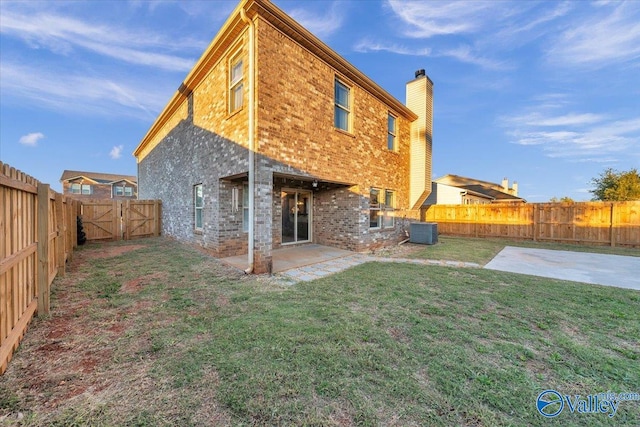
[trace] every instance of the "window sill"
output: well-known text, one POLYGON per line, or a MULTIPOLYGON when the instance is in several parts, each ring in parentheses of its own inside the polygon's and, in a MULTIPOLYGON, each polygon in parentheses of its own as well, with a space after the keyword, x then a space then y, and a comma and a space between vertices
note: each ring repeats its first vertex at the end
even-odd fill
POLYGON ((225 118, 225 120, 229 120, 230 119, 234 116, 238 114, 244 110, 244 106, 243 106, 232 112, 229 112, 225 118))
POLYGON ((355 138, 355 136, 352 132, 343 130, 343 129, 338 128, 334 127, 334 130, 339 133, 350 137, 353 138, 355 138))
POLYGON ((202 235, 204 234, 203 229, 195 229, 194 232, 195 235, 202 235))

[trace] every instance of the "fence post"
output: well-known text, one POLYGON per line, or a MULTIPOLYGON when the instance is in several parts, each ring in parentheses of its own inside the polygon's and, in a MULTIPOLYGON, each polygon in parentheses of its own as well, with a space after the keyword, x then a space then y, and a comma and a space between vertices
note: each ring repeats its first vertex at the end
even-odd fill
POLYGON ((155 216, 154 225, 154 236, 160 236, 161 234, 161 204, 160 200, 155 200, 154 203, 154 218, 155 216))
POLYGON ((534 204, 533 207, 532 211, 533 233, 533 241, 536 242, 539 229, 539 204, 534 204))
POLYGON ((49 289, 49 232, 48 228, 49 220, 49 184, 38 183, 37 188, 37 252, 38 256, 37 277, 38 303, 37 315, 41 315, 48 314, 50 310, 49 289))
POLYGON ((610 245, 611 247, 615 247, 615 220, 614 213, 615 215, 614 209, 615 203, 611 201, 610 214, 610 245))
POLYGON ((67 234, 65 229, 66 227, 66 221, 63 203, 63 195, 59 193, 56 193, 55 198, 55 204, 57 228, 56 247, 56 261, 57 273, 62 278, 65 274, 66 248, 66 242, 67 234))

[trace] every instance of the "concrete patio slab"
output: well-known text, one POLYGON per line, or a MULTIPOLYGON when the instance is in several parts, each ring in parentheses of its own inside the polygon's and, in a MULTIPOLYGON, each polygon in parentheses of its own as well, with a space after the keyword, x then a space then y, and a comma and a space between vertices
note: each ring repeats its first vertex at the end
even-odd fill
MULTIPOLYGON (((279 273, 296 268, 296 269, 327 261, 345 257, 354 254, 354 252, 349 251, 317 244, 307 244, 299 246, 282 248, 272 251, 273 273, 279 273)), ((239 255, 241 256, 228 257, 220 260, 242 270, 247 269, 247 255, 239 255)), ((309 271, 314 271, 314 269, 306 269, 309 271)))
POLYGON ((541 249, 511 247, 507 246, 483 268, 546 277, 558 279, 640 290, 640 257, 601 254, 541 249))

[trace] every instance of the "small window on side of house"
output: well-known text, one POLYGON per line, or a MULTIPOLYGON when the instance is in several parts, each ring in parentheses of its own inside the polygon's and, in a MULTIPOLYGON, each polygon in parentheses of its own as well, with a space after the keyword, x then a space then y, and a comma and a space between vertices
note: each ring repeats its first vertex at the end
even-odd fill
POLYGON ((124 188, 120 186, 115 186, 114 189, 115 196, 123 196, 124 194, 124 188))
POLYGON ((81 194, 86 195, 91 195, 92 193, 92 186, 87 184, 82 184, 81 189, 81 194))
POLYGON ((383 228, 393 228, 395 224, 394 220, 395 214, 394 215, 395 203, 395 192, 386 189, 385 194, 385 198, 383 212, 383 228))
POLYGON ((244 95, 243 80, 243 60, 238 54, 231 59, 229 66, 229 112, 232 113, 242 108, 244 95))
POLYGON ((370 197, 369 201, 370 205, 370 213, 369 217, 370 224, 370 228, 374 229, 381 228, 381 220, 380 215, 381 211, 380 194, 380 190, 373 188, 370 191, 370 197))
POLYGON ((335 80, 334 91, 334 124, 335 128, 350 132, 351 130, 351 88, 337 79, 335 80))
POLYGON ((133 188, 131 187, 126 187, 125 186, 124 191, 125 196, 129 197, 133 196, 133 188))
POLYGON ((249 192, 248 183, 244 184, 243 183, 242 194, 243 219, 242 228, 243 232, 248 232, 249 228, 249 192))
POLYGON ((73 194, 81 194, 81 184, 76 183, 72 183, 70 188, 70 192, 73 194))
POLYGON ((195 230, 200 231, 203 229, 203 208, 204 204, 203 189, 203 184, 198 184, 194 186, 194 226, 195 230))
POLYGON ((393 151, 397 151, 397 140, 396 121, 396 117, 389 113, 388 114, 388 123, 387 142, 387 146, 388 150, 393 151))

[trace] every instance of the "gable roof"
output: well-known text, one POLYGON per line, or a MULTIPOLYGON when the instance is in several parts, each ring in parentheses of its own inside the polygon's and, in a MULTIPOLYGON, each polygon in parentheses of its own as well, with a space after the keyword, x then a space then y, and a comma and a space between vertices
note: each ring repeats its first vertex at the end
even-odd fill
POLYGON ((214 65, 222 56, 224 52, 246 29, 247 25, 241 18, 241 9, 245 10, 248 17, 253 20, 259 16, 332 67, 337 71, 394 109, 398 113, 412 121, 417 120, 417 115, 405 105, 368 77, 309 31, 276 6, 269 0, 241 0, 205 51, 173 95, 136 148, 133 154, 137 157, 173 115, 184 101, 205 77, 214 65))
POLYGON ((507 201, 524 200, 521 198, 501 191, 485 186, 477 184, 471 185, 456 186, 456 187, 470 191, 490 198, 493 200, 502 200, 507 201))
POLYGON ((78 171, 68 170, 64 170, 59 182, 74 180, 73 179, 81 177, 91 180, 99 184, 110 184, 114 182, 125 180, 133 184, 137 185, 137 177, 128 175, 113 174, 94 172, 78 171))
POLYGON ((452 174, 448 174, 434 180, 433 182, 460 188, 491 199, 494 201, 521 201, 526 202, 526 200, 520 197, 507 193, 501 184, 470 178, 452 174))

